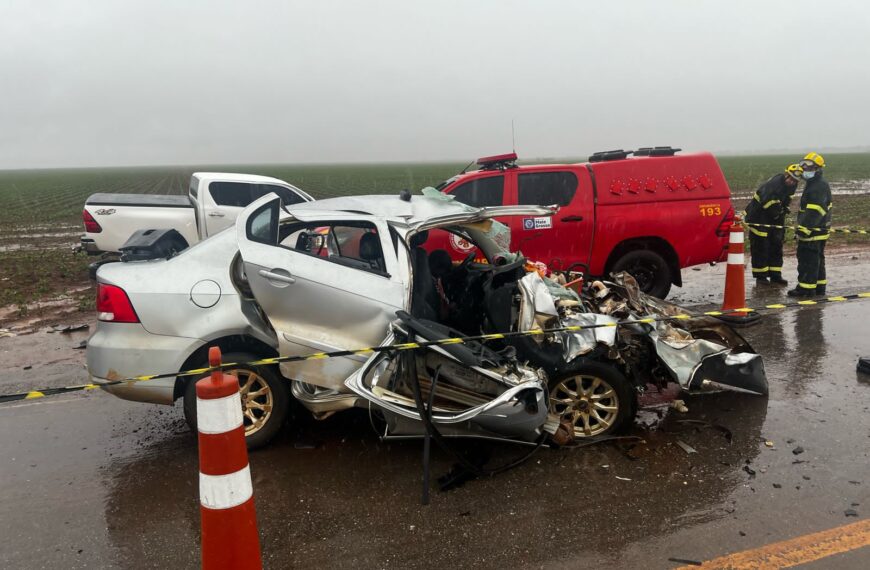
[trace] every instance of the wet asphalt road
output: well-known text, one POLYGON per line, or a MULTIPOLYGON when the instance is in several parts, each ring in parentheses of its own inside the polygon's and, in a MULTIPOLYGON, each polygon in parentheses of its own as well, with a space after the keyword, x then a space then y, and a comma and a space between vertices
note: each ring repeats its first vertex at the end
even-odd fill
MULTIPOLYGON (((434 492, 430 506, 420 507, 420 443, 379 443, 364 412, 346 413, 323 422, 301 421, 266 449, 252 453, 251 462, 263 553, 267 567, 531 567, 672 568, 668 558, 703 560, 852 522, 870 515, 870 379, 854 372, 858 355, 870 355, 870 300, 776 313, 742 332, 764 357, 771 388, 770 399, 726 394, 687 398, 688 413, 667 412, 654 429, 635 428, 647 443, 604 444, 577 450, 542 450, 529 462, 509 472, 444 493, 434 492), (675 443, 678 439, 698 451, 689 455, 675 443), (849 508, 858 512, 858 519, 844 515, 849 508)), ((0 406, 0 568, 97 568, 196 567, 199 563, 196 441, 184 424, 181 409, 124 402, 101 392, 63 396, 0 406)), ((84 382, 83 351, 71 350, 87 333, 38 334, 0 340, 0 392, 84 382)), ((838 254, 830 263, 832 293, 870 291, 870 254, 838 254)), ((724 267, 685 272, 686 287, 673 296, 676 301, 693 305, 719 299, 724 267)), ((807 568, 862 568, 870 564, 870 549, 865 548, 814 563, 807 568)), ((784 290, 748 287, 750 306, 784 300, 784 290)), ((439 476, 451 467, 447 456, 435 453, 432 475, 439 476)), ((522 449, 499 446, 493 461, 508 460, 522 449)), ((653 422, 657 413, 647 411, 642 419, 653 422)))

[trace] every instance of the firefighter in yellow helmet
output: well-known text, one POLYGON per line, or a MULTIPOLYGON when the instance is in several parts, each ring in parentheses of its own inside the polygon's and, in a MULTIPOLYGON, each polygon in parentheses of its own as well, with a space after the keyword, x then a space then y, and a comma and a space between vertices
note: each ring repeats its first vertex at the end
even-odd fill
POLYGON ((781 173, 775 175, 759 187, 753 198, 747 206, 745 220, 748 224, 752 267, 752 274, 758 284, 771 283, 784 286, 788 283, 782 276, 784 227, 765 227, 769 226, 784 226, 785 217, 789 210, 789 206, 803 172, 799 164, 791 164, 781 173))
POLYGON ((811 152, 804 157, 800 164, 803 170, 803 177, 807 182, 801 199, 796 228, 798 271, 798 284, 795 289, 788 291, 788 296, 803 297, 826 294, 827 281, 826 277, 824 248, 830 233, 832 198, 830 186, 823 178, 824 158, 817 153, 811 152))

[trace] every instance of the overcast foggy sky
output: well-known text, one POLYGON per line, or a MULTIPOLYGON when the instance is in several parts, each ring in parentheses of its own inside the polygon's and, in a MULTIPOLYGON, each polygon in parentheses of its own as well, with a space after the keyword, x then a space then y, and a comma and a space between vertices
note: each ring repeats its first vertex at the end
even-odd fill
POLYGON ((524 157, 577 156, 596 150, 663 144, 716 151, 783 148, 810 149, 870 145, 870 3, 863 1, 526 1, 225 2, 17 1, 0 0, 0 168, 182 164, 464 160, 511 150, 511 119, 515 119, 518 151, 524 157))

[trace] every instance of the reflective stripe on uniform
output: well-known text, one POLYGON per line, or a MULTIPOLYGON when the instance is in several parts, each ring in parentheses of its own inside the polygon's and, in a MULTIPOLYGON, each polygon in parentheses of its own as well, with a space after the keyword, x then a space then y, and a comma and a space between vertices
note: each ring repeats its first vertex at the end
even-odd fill
POLYGON ((763 209, 767 209, 772 206, 778 203, 779 201, 774 199, 769 201, 763 205, 763 209))
POLYGON ((815 210, 822 214, 823 216, 827 214, 827 210, 822 206, 817 204, 807 204, 805 208, 815 210))
POLYGON ((797 228, 797 230, 802 232, 808 235, 811 233, 811 230, 802 225, 798 225, 797 228))
POLYGON ((817 281, 817 285, 827 285, 827 279, 823 279, 825 280, 819 280, 817 281))
POLYGON ((799 287, 807 289, 814 289, 816 288, 816 284, 807 284, 799 282, 799 284, 798 282, 799 287))
POLYGON ((749 228, 750 232, 761 237, 768 237, 768 232, 766 232, 762 231, 750 226, 749 228))
POLYGON ((798 241, 806 242, 815 241, 823 241, 828 239, 830 234, 824 234, 811 237, 797 237, 798 241))
POLYGON ((770 266, 769 269, 770 271, 775 272, 782 272, 783 267, 776 267, 770 266))
POLYGON ((761 199, 759 194, 756 192, 753 197, 754 200, 760 203, 761 199))
POLYGON ((771 269, 768 267, 765 267, 761 268, 752 268, 752 272, 755 273, 765 273, 769 271, 771 269))

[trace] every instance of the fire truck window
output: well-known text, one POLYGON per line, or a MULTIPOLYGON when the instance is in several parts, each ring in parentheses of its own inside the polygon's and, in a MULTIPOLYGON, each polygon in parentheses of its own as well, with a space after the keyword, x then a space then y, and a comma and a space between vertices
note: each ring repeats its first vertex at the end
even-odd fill
POLYGON ((544 172, 519 174, 518 204, 525 205, 553 205, 566 206, 570 204, 575 194, 578 183, 577 176, 573 172, 564 171, 560 172, 544 172))
POLYGON ((503 175, 472 180, 461 185, 449 193, 461 202, 476 207, 500 206, 504 204, 503 195, 504 180, 503 175))

